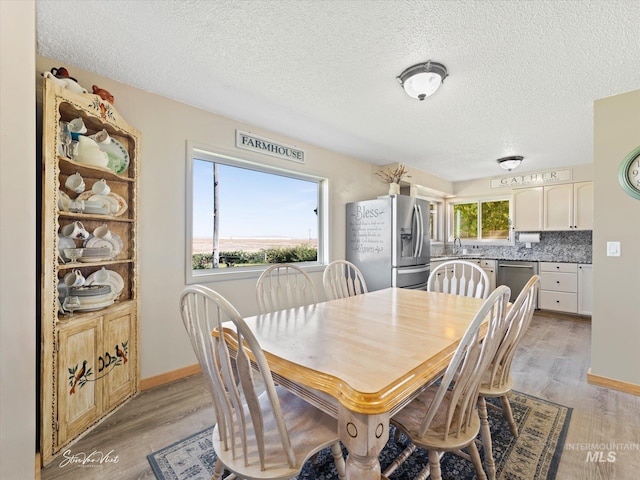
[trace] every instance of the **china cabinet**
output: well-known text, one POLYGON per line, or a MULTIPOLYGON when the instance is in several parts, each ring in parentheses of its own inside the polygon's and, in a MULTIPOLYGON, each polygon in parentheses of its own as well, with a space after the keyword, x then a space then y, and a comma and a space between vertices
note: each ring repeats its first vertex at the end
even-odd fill
POLYGON ((136 394, 139 388, 139 318, 137 237, 138 233, 138 194, 140 133, 123 119, 113 106, 97 95, 71 92, 49 79, 42 82, 41 108, 42 146, 41 155, 41 188, 39 272, 41 281, 39 305, 40 325, 39 428, 41 460, 46 465, 65 447, 96 425, 106 416, 136 394), (107 137, 111 139, 104 151, 109 163, 105 166, 76 155, 74 139, 68 141, 66 124, 79 118, 87 130, 82 135, 102 140, 107 137), (83 255, 70 261, 71 247, 83 248, 83 255), (65 275, 73 281, 80 279, 74 288, 65 286, 65 275), (92 287, 103 296, 89 297, 92 287))

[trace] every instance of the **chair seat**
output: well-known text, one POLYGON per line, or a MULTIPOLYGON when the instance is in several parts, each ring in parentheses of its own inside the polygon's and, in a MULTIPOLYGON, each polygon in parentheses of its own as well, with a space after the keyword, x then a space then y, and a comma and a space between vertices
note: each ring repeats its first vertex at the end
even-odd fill
POLYGON ((491 382, 489 371, 483 377, 479 390, 479 395, 489 398, 496 397, 500 397, 505 395, 511 391, 513 386, 513 380, 510 374, 507 377, 506 381, 500 384, 497 377, 492 385, 490 385, 490 380, 491 382))
MULTIPOLYGON (((234 460, 232 448, 225 449, 220 441, 217 425, 213 432, 213 444, 214 450, 227 469, 237 474, 240 478, 261 479, 288 479, 296 476, 306 461, 316 452, 337 442, 338 438, 337 420, 322 412, 308 403, 281 387, 276 387, 277 395, 282 408, 284 420, 289 432, 291 442, 298 464, 290 468, 280 442, 277 427, 270 409, 267 395, 263 393, 259 398, 264 417, 265 445, 265 461, 266 471, 261 471, 257 448, 251 448, 247 466, 239 453, 234 460)), ((253 429, 248 424, 247 433, 247 443, 255 446, 255 437, 253 429)), ((239 445, 241 438, 236 431, 236 444, 239 445)), ((249 415, 248 411, 245 406, 245 413, 249 415)))
POLYGON ((431 404, 438 389, 436 385, 423 392, 391 419, 392 423, 409 436, 412 442, 416 445, 427 450, 431 448, 441 451, 450 451, 462 449, 475 439, 480 429, 480 421, 476 410, 471 417, 471 421, 466 430, 453 431, 453 424, 446 442, 443 443, 444 429, 448 422, 445 417, 451 399, 452 391, 447 391, 426 435, 418 437, 418 432, 425 413, 431 404))

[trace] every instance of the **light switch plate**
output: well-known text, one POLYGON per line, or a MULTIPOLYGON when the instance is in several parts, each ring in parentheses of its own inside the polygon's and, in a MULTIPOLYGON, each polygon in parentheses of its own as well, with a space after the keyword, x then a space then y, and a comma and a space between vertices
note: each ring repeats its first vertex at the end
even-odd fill
POLYGON ((620 256, 620 248, 621 250, 620 242, 607 242, 607 256, 620 256))

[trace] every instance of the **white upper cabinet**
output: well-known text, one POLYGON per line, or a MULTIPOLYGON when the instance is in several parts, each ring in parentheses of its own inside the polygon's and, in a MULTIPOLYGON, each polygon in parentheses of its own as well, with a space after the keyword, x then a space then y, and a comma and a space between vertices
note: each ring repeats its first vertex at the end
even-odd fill
POLYGON ((514 220, 514 230, 519 231, 560 231, 591 230, 593 226, 593 182, 580 182, 571 184, 563 184, 513 190, 514 220))
POLYGON ((514 189, 512 197, 513 201, 514 229, 517 231, 540 231, 543 227, 543 187, 533 187, 535 188, 514 189))
POLYGON ((593 219, 593 191, 592 182, 582 182, 580 183, 544 186, 544 219, 543 230, 588 230, 592 229, 593 219))
POLYGON ((555 185, 544 187, 544 213, 543 230, 567 230, 572 229, 573 223, 573 184, 563 184, 561 185, 555 185))
POLYGON ((573 184, 574 214, 574 225, 576 230, 593 230, 593 182, 582 182, 573 184))

